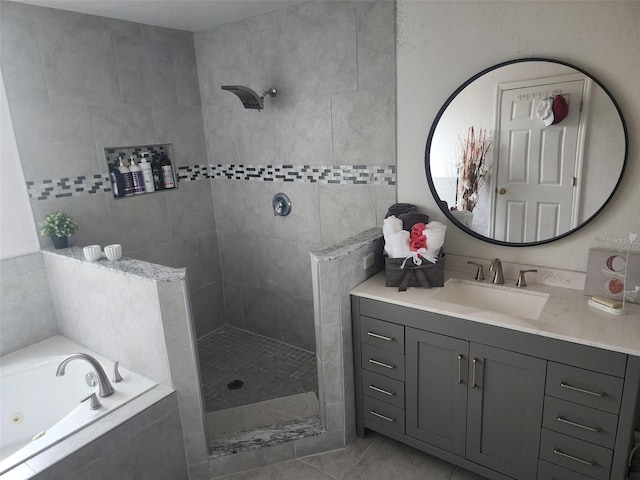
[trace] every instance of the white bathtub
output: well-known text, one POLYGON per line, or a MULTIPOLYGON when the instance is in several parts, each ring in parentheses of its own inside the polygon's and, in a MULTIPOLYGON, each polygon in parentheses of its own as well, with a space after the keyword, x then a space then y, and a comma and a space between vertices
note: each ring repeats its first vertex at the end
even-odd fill
POLYGON ((89 402, 79 402, 99 388, 89 386, 85 380, 85 375, 94 369, 84 360, 74 360, 67 364, 65 376, 55 377, 57 367, 64 357, 72 353, 87 353, 98 360, 111 380, 114 362, 94 353, 62 336, 56 336, 39 343, 0 358, 0 475, 125 404, 156 386, 153 382, 122 367, 118 368, 123 378, 122 382, 112 383, 115 392, 107 397, 99 397, 102 408, 91 411, 89 402))

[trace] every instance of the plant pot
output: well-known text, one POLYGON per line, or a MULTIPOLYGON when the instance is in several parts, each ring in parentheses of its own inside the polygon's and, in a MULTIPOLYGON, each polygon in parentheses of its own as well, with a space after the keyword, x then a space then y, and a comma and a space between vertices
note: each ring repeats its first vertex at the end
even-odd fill
POLYGON ((68 246, 68 237, 60 237, 52 236, 51 239, 55 248, 58 249, 67 248, 68 246))

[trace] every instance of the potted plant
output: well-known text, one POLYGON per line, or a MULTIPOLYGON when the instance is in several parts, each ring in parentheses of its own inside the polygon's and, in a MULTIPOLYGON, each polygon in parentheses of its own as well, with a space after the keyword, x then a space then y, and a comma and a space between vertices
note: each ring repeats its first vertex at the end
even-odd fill
POLYGON ((78 230, 78 226, 73 221, 71 216, 63 212, 56 212, 46 215, 41 225, 41 236, 50 236, 56 249, 65 248, 68 246, 68 236, 72 235, 78 230))

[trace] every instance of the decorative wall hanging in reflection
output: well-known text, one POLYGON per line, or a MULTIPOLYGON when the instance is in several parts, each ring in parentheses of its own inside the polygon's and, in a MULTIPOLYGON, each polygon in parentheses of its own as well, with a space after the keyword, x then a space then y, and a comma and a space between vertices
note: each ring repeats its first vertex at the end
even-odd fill
POLYGON ((461 211, 472 212, 479 200, 479 192, 489 176, 491 168, 487 161, 487 155, 491 147, 490 135, 486 130, 481 128, 476 132, 473 126, 470 126, 466 138, 460 138, 458 147, 457 156, 458 161, 456 165, 457 169, 456 200, 456 210, 461 211))

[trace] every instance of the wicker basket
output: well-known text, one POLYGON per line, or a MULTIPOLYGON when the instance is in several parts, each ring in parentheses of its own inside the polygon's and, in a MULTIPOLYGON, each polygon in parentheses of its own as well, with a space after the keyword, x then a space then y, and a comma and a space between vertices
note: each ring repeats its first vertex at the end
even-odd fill
POLYGON ((385 257, 385 283, 387 287, 398 287, 399 291, 406 291, 407 287, 421 287, 425 288, 440 287, 444 286, 444 272, 445 254, 441 251, 440 256, 436 264, 424 260, 420 266, 416 266, 411 258, 407 260, 403 270, 401 267, 405 259, 403 258, 391 258, 385 257))

